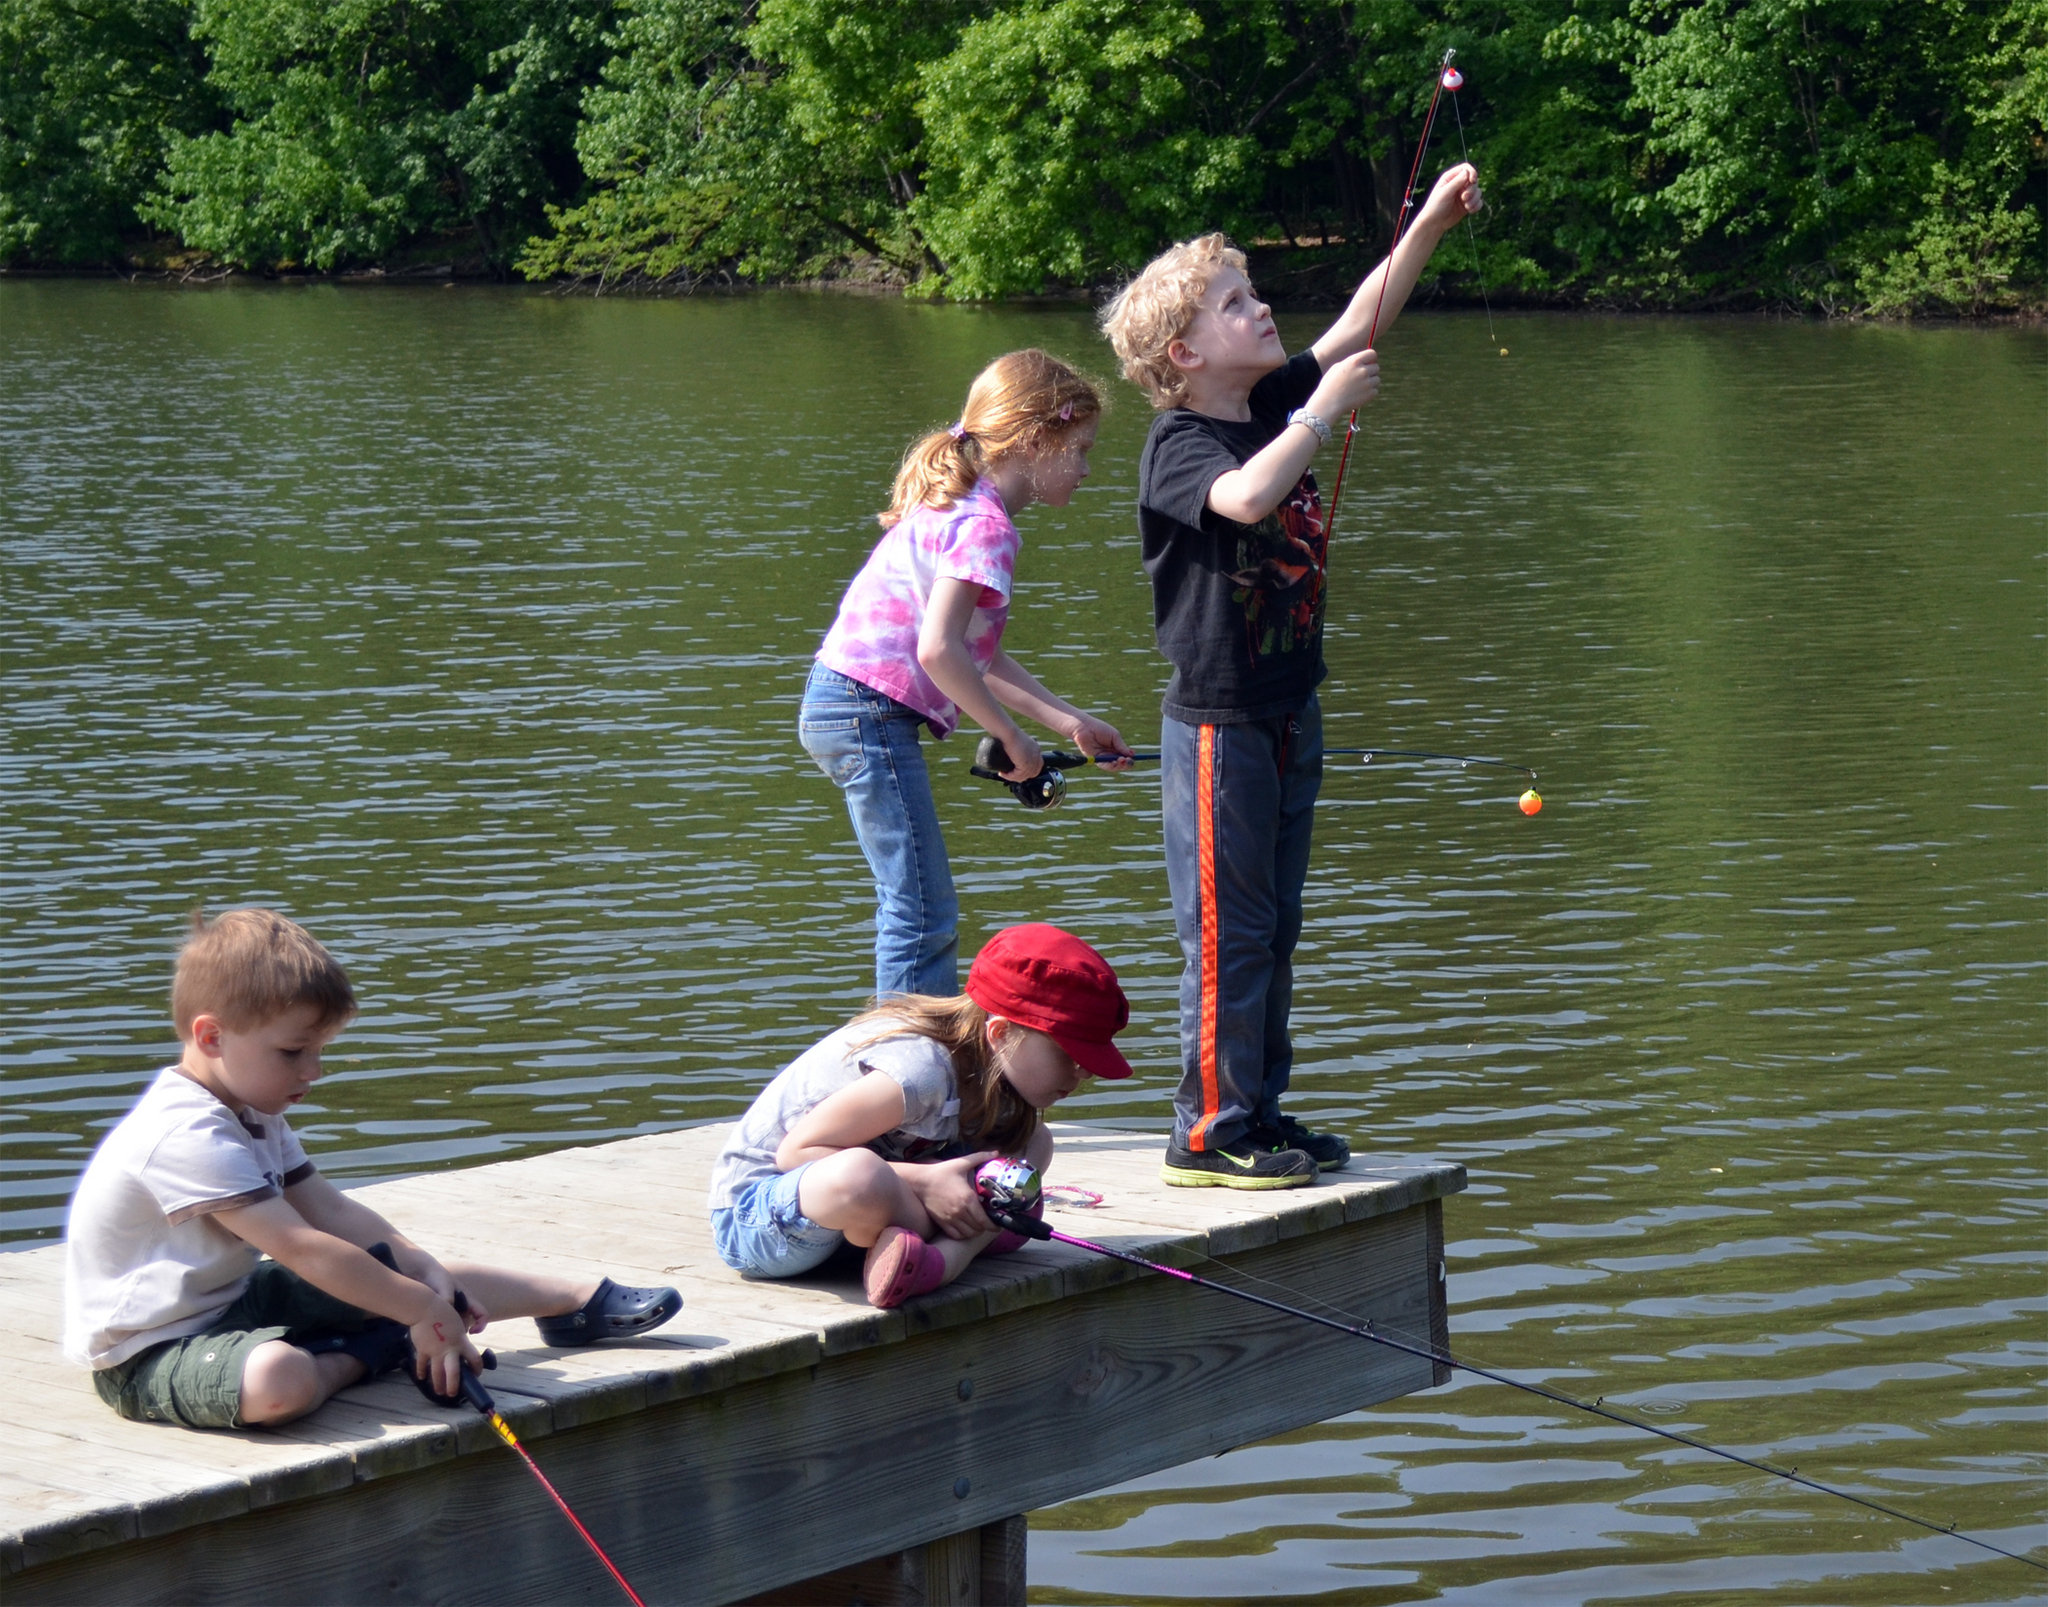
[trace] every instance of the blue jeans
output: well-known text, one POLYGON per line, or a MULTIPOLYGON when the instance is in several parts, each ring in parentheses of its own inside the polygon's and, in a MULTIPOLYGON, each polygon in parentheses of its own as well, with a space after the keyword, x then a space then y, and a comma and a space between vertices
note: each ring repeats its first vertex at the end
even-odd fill
POLYGON ((1274 1122, 1291 1075, 1291 958, 1302 929, 1302 897, 1308 866, 1314 806, 1322 777, 1323 743, 1319 704, 1313 694, 1299 714, 1240 724, 1195 727, 1167 718, 1162 725, 1162 807, 1169 885, 1184 965, 1180 994, 1183 1075, 1175 1096, 1175 1141, 1196 1151, 1226 1147, 1253 1124, 1274 1122))
POLYGON ((721 1259, 734 1270, 768 1278, 795 1277, 818 1267, 844 1243, 843 1233, 817 1225, 801 1213, 799 1180, 808 1163, 788 1172, 752 1180, 736 1190, 732 1206, 711 1211, 714 1246, 721 1259))
POLYGON ((799 736, 807 752, 843 793, 856 835, 877 885, 875 992, 880 997, 909 993, 951 996, 958 993, 956 956, 958 903, 918 734, 924 717, 892 698, 815 662, 800 709, 799 736))

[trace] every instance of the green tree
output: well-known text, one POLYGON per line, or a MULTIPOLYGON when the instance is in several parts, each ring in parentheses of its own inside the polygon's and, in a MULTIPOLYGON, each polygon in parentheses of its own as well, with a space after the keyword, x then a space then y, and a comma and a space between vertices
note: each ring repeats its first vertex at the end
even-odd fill
POLYGON ((539 218, 543 203, 576 179, 571 147, 577 98, 599 59, 608 0, 508 0, 460 5, 451 0, 198 0, 194 33, 208 46, 210 84, 228 108, 227 127, 171 143, 162 186, 142 214, 219 259, 241 266, 304 265, 321 269, 385 259, 413 243, 461 230, 487 260, 500 261, 539 218))
MULTIPOLYGON (((889 120, 885 65, 913 61, 911 45, 872 22, 871 9, 794 4, 756 8, 742 0, 629 0, 600 83, 586 95, 577 148, 591 190, 579 205, 550 209, 551 235, 530 241, 519 265, 531 277, 565 276, 598 282, 690 282, 708 275, 767 280, 818 273, 857 254, 913 272, 925 257, 906 222, 904 197, 915 193, 916 173, 889 120), (896 38, 895 57, 878 57, 877 46, 896 38)), ((898 6, 898 22, 923 15, 923 7, 898 6)))
POLYGON ((1771 299, 1835 310, 1855 308, 1886 283, 1889 301, 1914 295, 1899 258, 1910 251, 1928 265, 1920 284, 1928 293, 1950 278, 1959 259, 1978 259, 1981 275, 2010 276, 2038 221, 2022 218, 2029 137, 2040 138, 2042 6, 2035 0, 2000 9, 1962 0, 1637 0, 1632 105, 1649 117, 1648 152, 1669 165, 1657 199, 1675 218, 1694 282, 1710 299, 1771 299))
POLYGON ((928 63, 917 77, 927 186, 909 210, 946 270, 939 284, 950 294, 978 297, 1093 282, 1143 259, 1165 239, 1209 227, 1239 227, 1252 216, 1267 162, 1253 129, 1258 109, 1247 93, 1275 68, 1269 6, 1246 6, 1230 27, 1216 31, 1192 8, 1143 0, 1028 0, 969 23, 948 53, 928 63))
POLYGON ((204 55, 188 34, 189 7, 181 0, 0 0, 0 49, 9 67, 0 80, 0 261, 60 265, 108 264, 117 261, 139 227, 136 204, 154 182, 172 140, 208 126, 216 108, 204 80, 204 55))

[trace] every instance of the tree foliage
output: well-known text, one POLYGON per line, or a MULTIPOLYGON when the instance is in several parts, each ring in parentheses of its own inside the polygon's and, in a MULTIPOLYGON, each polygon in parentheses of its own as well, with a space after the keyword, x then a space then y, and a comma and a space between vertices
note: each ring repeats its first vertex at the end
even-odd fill
POLYGON ((0 259, 74 266, 115 259, 141 226, 136 208, 161 174, 169 145, 183 134, 205 127, 214 112, 202 51, 189 35, 190 8, 180 0, 0 0, 0 48, 8 67, 0 79, 0 259))
POLYGON ((191 27, 210 59, 206 83, 226 110, 219 127, 171 140, 159 182, 139 207, 144 218, 174 232, 189 246, 236 266, 302 265, 320 269, 382 261, 410 246, 461 231, 486 261, 500 262, 540 220, 543 203, 581 178, 572 154, 580 97, 599 64, 607 0, 196 0, 191 27))
POLYGON ((1131 269, 1170 239, 1214 227, 1261 246, 1264 281, 1284 289, 1337 282, 1389 239, 1438 60, 1452 47, 1468 81, 1441 121, 1431 167, 1470 149, 1492 203, 1475 237, 1439 256, 1436 290, 1647 306, 1773 306, 1893 313, 2041 305, 2048 164, 2048 0, 945 0, 0 0, 0 30, 18 66, 0 92, 0 259, 74 264, 120 256, 152 225, 226 264, 328 268, 440 252, 603 285, 868 275, 933 295, 988 297, 1097 285, 1131 269))

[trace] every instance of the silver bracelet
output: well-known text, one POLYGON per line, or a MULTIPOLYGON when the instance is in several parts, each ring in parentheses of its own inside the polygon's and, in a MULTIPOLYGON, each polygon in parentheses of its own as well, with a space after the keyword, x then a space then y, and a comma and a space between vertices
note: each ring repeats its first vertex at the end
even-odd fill
POLYGON ((1303 408, 1291 412, 1286 419, 1287 425, 1303 424, 1312 430, 1322 445, 1328 445, 1332 436, 1331 426, 1319 416, 1303 408))

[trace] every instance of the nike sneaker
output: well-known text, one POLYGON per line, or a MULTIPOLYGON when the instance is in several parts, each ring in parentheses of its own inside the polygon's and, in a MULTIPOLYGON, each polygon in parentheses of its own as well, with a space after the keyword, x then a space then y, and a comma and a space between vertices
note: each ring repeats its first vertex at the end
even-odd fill
POLYGON ((1285 1189, 1314 1183, 1318 1166, 1310 1156, 1297 1150, 1259 1148, 1242 1136, 1231 1144, 1198 1151, 1189 1150, 1170 1140, 1161 1173, 1164 1183, 1184 1187, 1221 1187, 1252 1190, 1285 1189))

